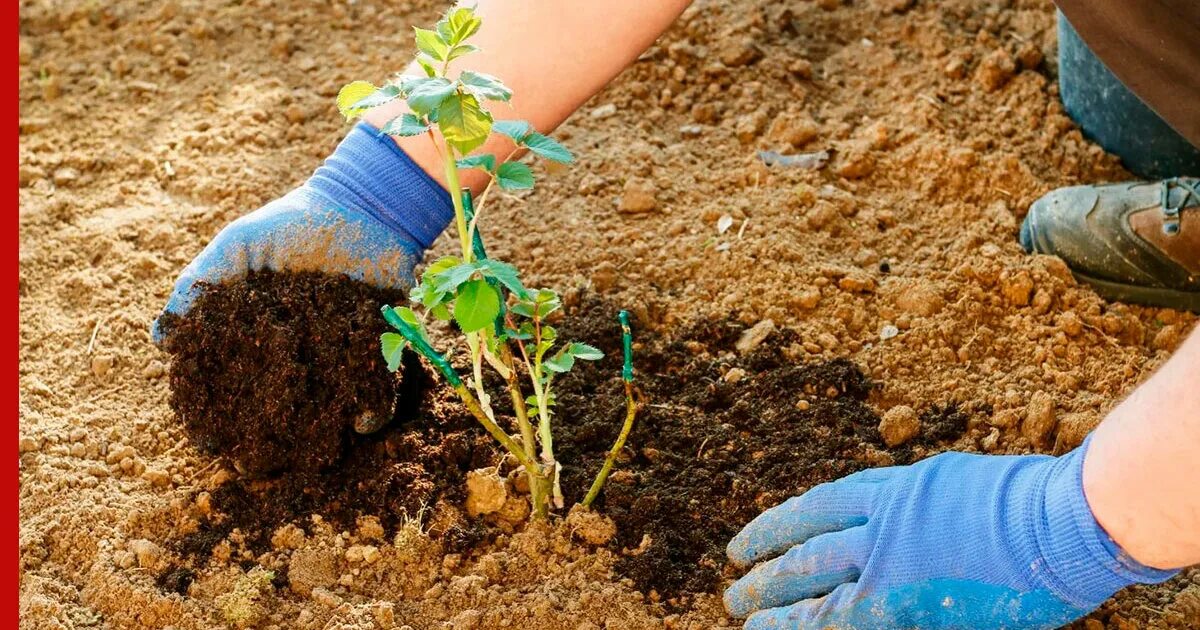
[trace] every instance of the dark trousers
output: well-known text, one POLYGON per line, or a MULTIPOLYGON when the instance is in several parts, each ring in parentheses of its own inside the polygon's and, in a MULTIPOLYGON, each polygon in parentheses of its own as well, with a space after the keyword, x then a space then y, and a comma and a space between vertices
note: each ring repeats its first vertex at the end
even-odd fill
POLYGON ((1085 135, 1107 151, 1120 157, 1125 167, 1142 178, 1159 179, 1180 176, 1200 176, 1200 150, 1175 131, 1138 97, 1123 85, 1120 81, 1089 49, 1060 11, 1058 15, 1058 46, 1060 91, 1066 112, 1080 127, 1085 135))

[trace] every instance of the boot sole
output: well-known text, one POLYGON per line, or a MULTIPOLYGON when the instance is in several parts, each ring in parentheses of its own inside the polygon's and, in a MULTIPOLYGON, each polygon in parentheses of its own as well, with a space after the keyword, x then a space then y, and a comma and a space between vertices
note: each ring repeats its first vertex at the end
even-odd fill
MULTIPOLYGON (((1078 281, 1088 284, 1102 297, 1111 301, 1127 302, 1159 307, 1163 307, 1200 313, 1200 292, 1194 292, 1126 284, 1092 277, 1072 270, 1072 274, 1078 281)), ((1020 228, 1019 240, 1027 252, 1054 255, 1041 245, 1040 241, 1030 228, 1028 216, 1020 228)))

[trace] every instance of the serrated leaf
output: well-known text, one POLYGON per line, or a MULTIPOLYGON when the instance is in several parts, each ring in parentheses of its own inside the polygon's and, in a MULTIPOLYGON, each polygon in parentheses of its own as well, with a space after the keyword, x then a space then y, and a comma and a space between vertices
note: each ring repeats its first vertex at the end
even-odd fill
POLYGON ((541 336, 543 340, 553 341, 557 339, 557 331, 553 326, 543 325, 541 332, 541 336))
POLYGON ((519 273, 516 267, 510 264, 491 259, 477 261, 476 266, 485 277, 496 280, 519 298, 524 297, 527 292, 519 278, 519 273))
POLYGON ((443 39, 452 45, 458 44, 477 32, 483 20, 477 16, 473 8, 466 7, 451 9, 437 24, 436 28, 443 39))
POLYGON ((437 76, 437 70, 429 61, 427 55, 421 54, 416 55, 416 61, 426 74, 426 76, 431 78, 437 76))
POLYGON ((507 136, 518 144, 522 143, 531 130, 531 126, 527 121, 519 120, 500 120, 493 123, 493 131, 507 136))
POLYGON ((436 272, 427 272, 429 280, 436 291, 445 292, 456 292, 459 286, 469 280, 477 271, 476 263, 460 263, 436 272))
POLYGON ((352 109, 361 111, 382 105, 398 98, 401 94, 401 87, 393 84, 389 84, 378 88, 377 90, 356 102, 351 105, 352 109))
POLYGON ((407 102, 412 111, 418 115, 424 116, 436 110, 455 93, 455 85, 443 77, 426 77, 411 80, 405 83, 404 87, 408 94, 407 102))
POLYGON ((366 81, 355 81, 345 85, 340 89, 336 99, 337 106, 340 113, 348 120, 356 117, 366 110, 353 107, 358 102, 375 92, 378 88, 371 83, 366 81))
POLYGON ((392 332, 384 332, 380 337, 382 353, 387 363, 387 367, 389 371, 394 372, 398 370, 401 362, 404 349, 408 346, 408 342, 402 335, 392 332))
POLYGON ((567 346, 567 352, 577 359, 591 361, 599 360, 604 357, 604 353, 598 349, 590 345, 578 342, 573 342, 567 346))
POLYGON ((478 96, 486 99, 507 102, 512 97, 512 91, 497 78, 491 75, 466 70, 460 74, 459 80, 478 96))
POLYGON ((564 349, 549 359, 546 359, 543 363, 543 367, 555 373, 564 373, 568 371, 574 366, 575 356, 564 349))
POLYGON ((461 259, 455 256, 444 256, 439 258, 427 266, 423 274, 423 278, 427 278, 445 271, 462 263, 461 259))
POLYGON ((426 132, 429 128, 428 124, 420 118, 410 113, 405 113, 390 120, 380 129, 380 133, 385 135, 405 137, 419 135, 426 132))
POLYGON ((446 97, 437 108, 438 124, 444 138, 454 149, 464 154, 469 153, 483 144, 491 132, 492 124, 491 114, 482 108, 474 95, 455 92, 446 97))
POLYGON ((535 307, 533 303, 525 301, 518 301, 509 307, 510 312, 522 317, 532 318, 535 307))
POLYGON ((452 61, 465 55, 478 51, 480 49, 473 45, 465 44, 461 44, 453 47, 449 52, 447 56, 448 60, 452 61))
POLYGON ((540 157, 563 164, 570 164, 575 158, 568 149, 552 138, 537 132, 532 132, 525 137, 521 144, 540 157))
POLYGON ((534 184, 534 178, 531 169, 523 163, 510 161, 502 164, 497 168, 496 175, 497 184, 504 190, 519 190, 532 188, 534 184))
POLYGON ((475 332, 493 324, 500 310, 500 302, 498 293, 485 280, 471 280, 462 285, 456 295, 454 307, 454 318, 464 333, 475 332))
POLYGON ((441 36, 438 32, 431 30, 414 27, 416 45, 419 51, 438 61, 446 62, 449 49, 449 45, 441 36))
POLYGON ((461 169, 480 168, 489 172, 494 171, 496 160, 495 155, 491 154, 482 154, 478 155, 473 155, 462 158, 456 161, 457 166, 461 169))

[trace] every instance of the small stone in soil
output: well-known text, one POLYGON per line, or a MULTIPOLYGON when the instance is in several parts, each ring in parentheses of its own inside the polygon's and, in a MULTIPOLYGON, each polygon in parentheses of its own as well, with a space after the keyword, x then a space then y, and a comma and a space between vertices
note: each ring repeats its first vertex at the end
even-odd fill
POLYGON ((906 405, 898 405, 888 410, 884 415, 879 425, 879 431, 887 447, 895 447, 905 443, 918 435, 921 429, 921 423, 920 418, 914 409, 906 405))

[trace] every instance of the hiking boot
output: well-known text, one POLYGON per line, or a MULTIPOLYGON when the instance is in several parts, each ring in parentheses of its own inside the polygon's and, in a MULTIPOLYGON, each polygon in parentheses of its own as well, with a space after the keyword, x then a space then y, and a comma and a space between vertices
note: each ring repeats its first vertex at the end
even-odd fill
POLYGON ((1062 188, 1049 193, 1033 203, 1020 230, 1020 242, 1028 252, 1059 256, 1079 280, 1088 283, 1106 299, 1200 312, 1200 179, 1179 177, 1155 182, 1141 182, 1062 188))

